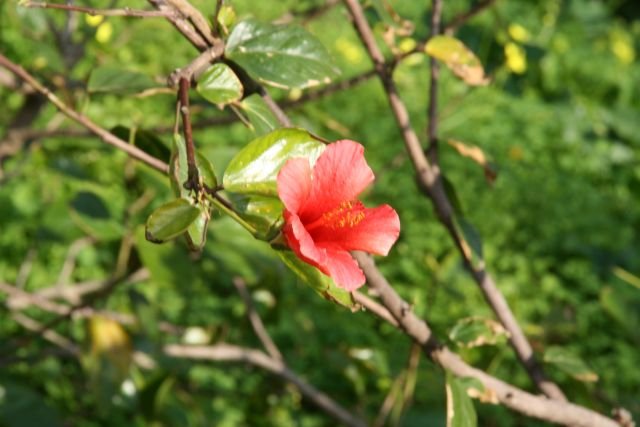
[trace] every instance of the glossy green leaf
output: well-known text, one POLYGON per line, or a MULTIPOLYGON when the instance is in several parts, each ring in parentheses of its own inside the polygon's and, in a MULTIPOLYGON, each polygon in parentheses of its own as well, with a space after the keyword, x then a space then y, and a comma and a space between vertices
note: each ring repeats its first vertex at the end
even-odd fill
POLYGON ((199 210, 199 214, 195 220, 191 224, 188 228, 186 236, 189 247, 192 251, 197 251, 201 250, 205 243, 210 215, 209 201, 204 201, 202 205, 197 206, 199 210))
POLYGON ((277 26, 252 20, 247 20, 236 24, 229 37, 226 50, 226 56, 243 67, 255 78, 264 83, 283 88, 303 88, 330 82, 331 78, 338 74, 338 70, 332 64, 331 58, 325 48, 316 38, 301 27, 289 26, 277 26))
POLYGON ((467 392, 466 387, 451 372, 447 371, 446 376, 447 416, 447 427, 477 427, 477 417, 473 403, 467 392))
POLYGON ((213 103, 219 105, 225 105, 241 99, 243 94, 243 86, 239 79, 228 65, 221 63, 215 63, 199 76, 197 83, 196 89, 204 98, 213 103))
POLYGON ((451 36, 439 35, 431 38, 425 46, 425 52, 434 58, 444 62, 453 73, 469 85, 485 85, 490 82, 486 77, 481 63, 474 53, 470 50, 459 40, 451 36))
POLYGON ((94 93, 102 92, 123 93, 136 93, 150 88, 159 86, 148 76, 144 74, 116 67, 108 66, 95 68, 92 72, 87 85, 87 91, 94 93))
POLYGON ((263 135, 280 127, 280 125, 277 119, 265 102, 259 95, 253 94, 243 100, 240 104, 240 106, 247 116, 254 131, 258 135, 263 135))
POLYGON ((598 379, 598 375, 590 369, 583 360, 568 350, 558 346, 551 346, 545 350, 543 359, 545 363, 550 364, 555 366, 577 380, 585 382, 596 382, 598 379))
POLYGON ((299 259, 293 252, 286 250, 278 250, 277 253, 288 268, 293 271, 296 275, 317 292, 324 298, 346 307, 351 308, 356 305, 350 293, 343 289, 338 287, 332 279, 321 272, 316 268, 299 259))
MULTIPOLYGON (((174 134, 172 154, 170 164, 170 179, 175 195, 180 197, 189 198, 189 191, 184 188, 184 184, 188 176, 188 169, 186 149, 186 145, 183 137, 179 134, 174 134)), ((196 152, 196 165, 198 172, 203 184, 207 185, 210 188, 215 188, 217 185, 217 180, 214 168, 210 161, 200 152, 196 152)))
POLYGON ((493 345, 504 341, 509 334, 500 323, 491 319, 475 317, 471 317, 459 320, 449 333, 449 338, 459 345, 469 348, 486 345, 493 345))
POLYGON ((179 198, 161 206, 152 213, 147 220, 145 233, 147 240, 156 243, 161 243, 171 239, 185 232, 193 222, 197 219, 200 214, 200 210, 196 207, 192 205, 186 200, 179 198))
POLYGON ((264 136, 254 140, 246 146, 231 160, 223 177, 223 184, 226 191, 237 193, 277 197, 277 174, 287 159, 299 157, 305 157, 313 164, 324 149, 325 145, 306 131, 299 129, 287 128, 276 130, 264 136))
POLYGON ((275 237, 281 227, 282 220, 283 204, 278 198, 252 195, 236 194, 231 194, 230 199, 235 209, 242 218, 256 229, 257 233, 256 237, 262 240, 268 241, 275 237))

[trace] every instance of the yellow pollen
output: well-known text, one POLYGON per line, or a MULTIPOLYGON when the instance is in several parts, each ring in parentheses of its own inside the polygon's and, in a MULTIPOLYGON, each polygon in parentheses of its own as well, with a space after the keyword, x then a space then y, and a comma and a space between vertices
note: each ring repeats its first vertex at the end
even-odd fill
POLYGON ((353 227, 363 220, 365 217, 364 209, 361 203, 348 201, 342 203, 336 208, 330 211, 323 213, 323 215, 311 224, 307 225, 305 228, 309 231, 317 227, 322 226, 332 229, 348 228, 353 227))

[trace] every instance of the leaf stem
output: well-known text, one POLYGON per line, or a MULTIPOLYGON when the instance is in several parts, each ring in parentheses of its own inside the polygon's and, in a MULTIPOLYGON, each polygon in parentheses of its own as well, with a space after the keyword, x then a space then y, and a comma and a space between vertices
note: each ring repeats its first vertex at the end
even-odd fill
POLYGON ((188 93, 190 86, 190 80, 182 76, 179 81, 178 101, 180 108, 179 108, 182 119, 184 136, 186 145, 188 173, 187 181, 183 185, 188 190, 196 190, 199 186, 199 175, 195 158, 195 151, 192 133, 189 108, 189 97, 188 93))
POLYGON ((217 193, 218 189, 209 189, 205 187, 206 192, 210 195, 212 204, 225 213, 233 219, 254 236, 257 236, 257 230, 251 225, 247 222, 236 212, 231 203, 218 194, 217 193))

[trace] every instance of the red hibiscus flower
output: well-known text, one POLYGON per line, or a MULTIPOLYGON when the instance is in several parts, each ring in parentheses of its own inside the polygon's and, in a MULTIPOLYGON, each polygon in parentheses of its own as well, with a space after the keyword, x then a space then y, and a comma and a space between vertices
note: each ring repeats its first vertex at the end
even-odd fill
POLYGON ((335 281, 337 285, 348 291, 353 291, 364 284, 366 277, 349 251, 358 250, 386 256, 398 237, 400 229, 399 217, 393 208, 388 205, 368 209, 356 198, 374 179, 374 175, 364 157, 364 147, 355 141, 342 140, 328 145, 311 170, 308 158, 289 159, 277 176, 278 192, 285 207, 283 233, 289 246, 301 260, 316 267, 335 281))

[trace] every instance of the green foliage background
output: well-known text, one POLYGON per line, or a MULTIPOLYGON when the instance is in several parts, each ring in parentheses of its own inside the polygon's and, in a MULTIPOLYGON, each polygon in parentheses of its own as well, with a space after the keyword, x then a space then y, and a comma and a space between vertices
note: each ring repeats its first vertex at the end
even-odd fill
MULTIPOLYGON (((0 179, 0 282, 14 284, 23 277, 25 290, 32 291, 55 284, 72 242, 87 235, 95 240, 79 251, 71 283, 111 277, 124 241, 133 242, 127 272, 146 266, 151 276, 141 283, 123 283, 95 307, 134 315, 139 323, 126 328, 134 348, 152 354, 158 363, 152 371, 134 367, 124 373, 135 392, 119 387, 121 376, 107 368, 113 361, 94 367, 86 320, 60 322, 54 329, 82 345, 83 358, 51 356, 54 347, 17 324, 3 307, 0 335, 0 425, 195 425, 310 426, 332 425, 331 419, 304 400, 295 388, 260 370, 222 363, 198 363, 161 358, 161 345, 184 340, 184 328, 199 326, 210 341, 260 347, 245 316, 244 307, 231 282, 236 275, 246 279, 268 329, 293 370, 361 417, 373 420, 395 377, 405 368, 411 345, 404 336, 366 313, 351 313, 321 299, 289 273, 271 250, 228 219, 215 217, 201 259, 191 259, 182 241, 159 246, 144 241, 143 225, 149 213, 172 197, 168 179, 88 136, 38 138, 5 162, 0 179), (167 334, 159 330, 160 321, 178 326, 179 334, 167 334)), ((442 69, 440 137, 477 145, 489 156, 499 175, 491 186, 478 166, 442 143, 443 170, 454 186, 467 218, 480 233, 486 262, 537 352, 560 345, 583 359, 600 378, 596 383, 582 383, 549 365, 546 370, 572 400, 605 413, 620 405, 639 416, 640 364, 640 289, 618 269, 640 276, 640 62, 640 7, 633 1, 547 0, 539 2, 503 1, 466 24, 457 34, 479 57, 494 80, 488 87, 470 88, 442 69), (515 42, 527 56, 524 74, 511 73, 505 61, 504 45, 515 42), (527 29, 528 39, 516 40, 508 29, 515 24, 527 29)), ((347 138, 361 141, 378 180, 365 197, 368 204, 389 203, 400 212, 402 235, 389 257, 377 260, 389 279, 443 338, 461 317, 492 315, 462 267, 456 250, 434 216, 430 203, 418 193, 403 145, 379 82, 372 78, 356 87, 289 109, 293 122, 329 140, 347 138)), ((88 94, 82 90, 93 68, 110 65, 137 71, 160 81, 176 68, 188 63, 197 53, 162 19, 108 18, 114 34, 103 43, 80 14, 73 38, 84 48, 71 68, 61 55, 47 23, 61 27, 68 17, 64 12, 22 8, 10 1, 0 3, 0 51, 58 90, 61 97, 104 127, 147 129, 157 137, 144 147, 168 161, 175 107, 173 94, 137 98, 121 94, 88 94)), ((342 9, 337 6, 305 26, 327 46, 344 78, 369 70, 370 63, 342 9)), ((400 420, 402 426, 445 425, 444 374, 427 360, 420 361, 413 403, 400 420)), ((422 54, 413 54, 402 62, 394 74, 417 129, 425 135, 429 60, 422 54)), ((255 136, 239 122, 226 126, 209 126, 196 131, 196 143, 221 173, 232 155, 255 136)), ((527 389, 533 388, 507 344, 461 351, 467 362, 527 389)), ((237 15, 268 21, 309 9, 319 1, 233 2, 237 15)), ((475 402, 481 426, 542 425, 499 407, 475 402)), ((415 24, 414 39, 423 40, 428 35, 428 11, 421 2, 390 1, 400 15, 415 24)), ((26 98, 20 93, 0 88, 0 134, 7 129, 26 98)), ((224 115, 192 91, 195 122, 224 115)), ((31 128, 39 130, 60 119, 54 107, 45 104, 31 128)), ((466 0, 445 2, 445 22, 471 5, 466 0)), ((44 323, 53 316, 30 307, 25 313, 44 323)), ((292 100, 300 94, 279 90, 273 96, 292 100)), ((368 17, 381 31, 382 21, 370 9, 368 17)), ((193 2, 210 15, 212 2, 193 2)), ((62 129, 77 129, 65 120, 62 129)))

